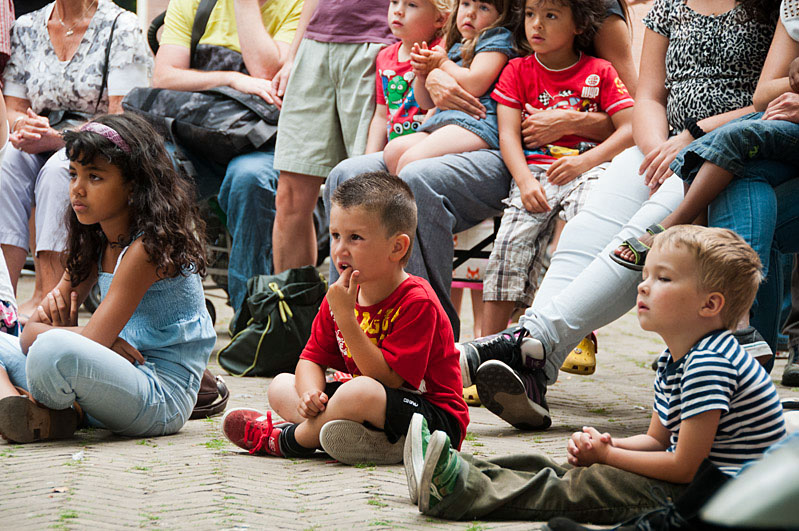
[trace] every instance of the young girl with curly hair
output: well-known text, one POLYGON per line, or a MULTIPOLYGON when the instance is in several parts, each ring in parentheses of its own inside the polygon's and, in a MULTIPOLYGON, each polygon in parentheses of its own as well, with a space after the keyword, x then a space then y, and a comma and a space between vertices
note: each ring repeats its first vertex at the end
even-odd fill
POLYGON ((18 339, 2 333, 0 342, 0 433, 7 439, 20 443, 68 437, 82 424, 107 428, 117 434, 149 437, 177 432, 189 417, 195 403, 202 374, 216 338, 204 301, 201 279, 206 267, 202 237, 204 225, 197 216, 191 185, 175 172, 161 139, 143 119, 128 115, 103 115, 64 136, 70 164, 69 208, 66 217, 68 237, 64 276, 53 291, 46 296, 18 339), (103 301, 85 326, 78 326, 77 310, 94 284, 99 283, 103 301))

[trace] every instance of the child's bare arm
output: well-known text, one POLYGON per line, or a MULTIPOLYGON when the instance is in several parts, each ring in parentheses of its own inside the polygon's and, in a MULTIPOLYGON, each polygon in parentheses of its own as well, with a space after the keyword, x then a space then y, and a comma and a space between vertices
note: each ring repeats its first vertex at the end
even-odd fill
POLYGON ((387 116, 387 109, 386 105, 377 104, 369 127, 365 152, 367 154, 382 151, 387 143, 387 134, 386 130, 387 116))
POLYGON ((547 177, 552 184, 561 185, 566 184, 586 171, 610 160, 625 149, 633 145, 632 130, 632 120, 633 108, 629 107, 615 113, 611 118, 615 127, 614 133, 600 144, 581 155, 570 157, 563 157, 550 166, 547 171, 547 177))
POLYGON ((297 394, 300 398, 298 406, 298 410, 301 416, 308 418, 314 417, 320 413, 325 409, 328 398, 324 392, 325 386, 325 368, 310 360, 300 359, 295 370, 295 387, 297 394))
POLYGON ((522 148, 521 133, 521 110, 506 106, 502 104, 498 104, 497 112, 501 154, 504 161, 513 178, 520 190, 522 202, 527 210, 531 212, 542 212, 550 210, 544 191, 539 182, 533 176, 530 171, 522 148))
POLYGON ((756 110, 764 111, 770 102, 785 92, 791 92, 790 80, 786 75, 792 62, 799 54, 799 43, 792 39, 780 21, 778 25, 767 57, 762 70, 753 99, 756 110))
POLYGON ((404 379, 395 372, 387 363, 381 350, 373 343, 369 339, 361 328, 355 317, 355 304, 358 290, 357 283, 359 272, 348 267, 329 289, 327 295, 327 300, 350 354, 363 375, 376 379, 388 387, 393 388, 398 388, 404 383, 404 379))
POLYGON ((677 446, 675 452, 630 450, 617 447, 601 441, 601 434, 589 427, 588 434, 591 438, 591 448, 581 448, 583 464, 591 462, 599 462, 648 477, 676 483, 688 483, 693 479, 703 459, 709 455, 717 430, 722 410, 710 410, 682 421, 677 446))
POLYGON ((483 96, 498 77, 500 73, 508 61, 508 57, 504 53, 498 52, 483 52, 477 54, 468 68, 459 66, 454 62, 450 60, 444 61, 440 68, 444 71, 452 76, 458 83, 462 87, 471 94, 477 97, 483 96))

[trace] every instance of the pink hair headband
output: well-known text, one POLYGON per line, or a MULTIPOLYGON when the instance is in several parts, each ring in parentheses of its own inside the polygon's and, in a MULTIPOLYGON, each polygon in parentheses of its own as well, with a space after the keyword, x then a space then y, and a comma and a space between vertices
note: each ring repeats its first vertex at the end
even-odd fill
POLYGON ((119 133, 109 126, 96 122, 89 122, 80 127, 81 132, 86 131, 101 135, 110 141, 127 154, 131 154, 131 149, 127 143, 119 134, 119 133))

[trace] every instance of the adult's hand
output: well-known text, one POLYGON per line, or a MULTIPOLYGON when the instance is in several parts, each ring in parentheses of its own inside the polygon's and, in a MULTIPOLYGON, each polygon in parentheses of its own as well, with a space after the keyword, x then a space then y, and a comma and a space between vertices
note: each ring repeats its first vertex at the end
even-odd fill
POLYGON ((781 95, 772 101, 768 106, 762 117, 765 120, 783 120, 795 123, 799 123, 799 94, 786 92, 781 95))
POLYGON ((522 122, 522 137, 524 146, 528 149, 534 149, 544 145, 553 143, 562 137, 573 132, 572 125, 572 120, 573 116, 570 111, 558 109, 550 109, 548 110, 536 109, 529 104, 524 105, 527 116, 522 122))
POLYGON ((50 127, 48 118, 43 116, 38 115, 29 108, 24 116, 14 124, 14 131, 9 135, 9 140, 15 148, 30 154, 35 154, 58 149, 63 146, 63 141, 59 133, 50 127))
POLYGON ((37 311, 40 322, 57 327, 70 327, 77 326, 78 322, 78 314, 77 291, 72 291, 68 294, 63 294, 57 287, 42 300, 40 307, 38 306, 37 311))
POLYGON ((440 69, 436 69, 429 73, 425 82, 425 86, 437 108, 441 110, 459 110, 478 118, 485 118, 485 108, 477 98, 461 87, 453 77, 440 69))
POLYGON ((272 92, 272 82, 268 80, 254 77, 249 75, 238 72, 234 72, 231 81, 230 86, 238 91, 258 96, 270 104, 274 104, 279 106, 272 92))
POLYGON ((288 57, 287 57, 279 71, 275 75, 272 80, 270 94, 278 108, 282 107, 282 100, 285 94, 287 84, 290 76, 293 63, 293 59, 288 57))
POLYGON ((788 75, 791 88, 793 91, 799 93, 799 56, 790 63, 789 68, 789 75, 788 75))
POLYGON ((645 183, 653 192, 658 189, 663 182, 673 173, 669 167, 681 150, 687 146, 694 140, 688 131, 683 131, 679 134, 671 137, 649 152, 645 157, 639 169, 639 175, 643 175, 645 179, 645 183))

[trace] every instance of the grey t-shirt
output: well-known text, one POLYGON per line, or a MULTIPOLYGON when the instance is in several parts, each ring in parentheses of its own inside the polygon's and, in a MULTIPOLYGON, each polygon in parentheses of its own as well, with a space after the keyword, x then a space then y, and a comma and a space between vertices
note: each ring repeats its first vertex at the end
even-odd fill
POLYGON ((389 0, 322 0, 318 4, 303 37, 320 42, 357 44, 364 43, 373 43, 392 44, 397 40, 391 32, 386 18, 389 4, 389 0))

